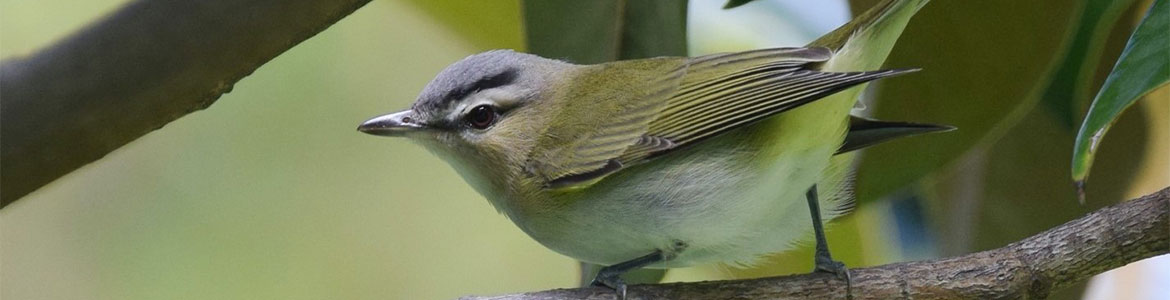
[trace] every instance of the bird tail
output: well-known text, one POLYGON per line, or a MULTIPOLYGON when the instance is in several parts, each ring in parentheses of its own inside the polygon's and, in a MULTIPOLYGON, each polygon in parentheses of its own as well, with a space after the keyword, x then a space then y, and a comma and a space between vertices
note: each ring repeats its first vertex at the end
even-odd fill
POLYGON ((810 47, 818 46, 832 49, 835 53, 832 59, 823 63, 821 70, 828 71, 871 70, 880 68, 889 54, 891 49, 913 15, 930 0, 885 0, 855 18, 848 23, 810 43, 810 47))

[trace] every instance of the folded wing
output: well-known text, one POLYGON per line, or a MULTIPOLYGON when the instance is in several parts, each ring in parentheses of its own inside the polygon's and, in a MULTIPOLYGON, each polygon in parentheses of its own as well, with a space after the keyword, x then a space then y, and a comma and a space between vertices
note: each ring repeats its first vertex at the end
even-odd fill
MULTIPOLYGON (((826 48, 780 48, 704 56, 678 61, 667 70, 658 70, 640 65, 629 68, 612 68, 616 70, 646 70, 660 74, 653 82, 629 82, 622 92, 610 90, 603 93, 573 95, 574 102, 566 104, 568 115, 561 116, 569 128, 551 129, 538 149, 548 149, 530 156, 529 169, 546 180, 546 188, 584 187, 626 167, 660 156, 811 102, 823 97, 864 82, 914 71, 910 70, 887 70, 864 72, 821 72, 808 68, 810 64, 828 60, 832 53, 826 48), (611 97, 613 95, 629 95, 624 99, 591 99, 590 96, 611 97)), ((617 74, 616 77, 643 78, 648 77, 617 74)), ((646 63, 634 60, 633 64, 646 63)))

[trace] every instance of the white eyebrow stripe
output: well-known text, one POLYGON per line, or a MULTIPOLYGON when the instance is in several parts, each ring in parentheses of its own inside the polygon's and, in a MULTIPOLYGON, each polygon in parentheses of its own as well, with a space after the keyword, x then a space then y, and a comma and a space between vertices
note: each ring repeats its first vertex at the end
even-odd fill
POLYGON ((467 96, 462 101, 456 102, 454 107, 444 116, 444 119, 456 122, 460 121, 465 114, 471 109, 480 105, 489 104, 502 110, 506 110, 519 105, 523 99, 521 93, 517 93, 515 86, 505 86, 479 91, 467 96))

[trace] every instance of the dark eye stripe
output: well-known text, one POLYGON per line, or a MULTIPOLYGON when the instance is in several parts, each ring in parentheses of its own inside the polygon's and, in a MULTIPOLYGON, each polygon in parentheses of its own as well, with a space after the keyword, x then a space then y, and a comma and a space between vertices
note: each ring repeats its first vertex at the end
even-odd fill
POLYGON ((500 73, 493 75, 484 77, 467 86, 463 86, 448 92, 443 98, 444 105, 452 102, 460 100, 474 92, 498 87, 510 84, 515 81, 515 80, 519 73, 514 69, 508 69, 500 73))

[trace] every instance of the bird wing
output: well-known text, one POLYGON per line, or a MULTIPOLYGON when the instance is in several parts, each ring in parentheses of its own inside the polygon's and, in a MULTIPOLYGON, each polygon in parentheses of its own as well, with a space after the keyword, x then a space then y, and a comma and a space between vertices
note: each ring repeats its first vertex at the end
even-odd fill
POLYGON ((639 60, 622 61, 584 67, 569 79, 572 83, 570 89, 554 93, 550 100, 560 102, 548 106, 557 108, 556 113, 550 114, 549 123, 538 136, 535 147, 529 154, 525 169, 548 188, 559 188, 569 186, 580 186, 621 169, 625 165, 616 159, 632 145, 638 144, 646 132, 650 122, 655 119, 666 105, 667 99, 676 92, 686 72, 688 58, 665 57, 639 60))
MULTIPOLYGON (((811 64, 828 60, 832 53, 826 48, 809 48, 779 48, 687 58, 663 58, 612 63, 598 66, 606 69, 591 73, 610 85, 598 84, 581 88, 584 92, 570 93, 557 126, 550 128, 535 149, 548 149, 530 156, 529 170, 543 178, 547 189, 584 187, 626 167, 642 162, 808 103, 849 87, 872 80, 914 70, 890 70, 867 72, 822 72, 809 68, 811 64), (600 90, 595 86, 606 86, 612 90, 600 90), (656 78, 649 83, 645 78, 656 78)), ((576 84, 591 83, 590 78, 576 84)))

